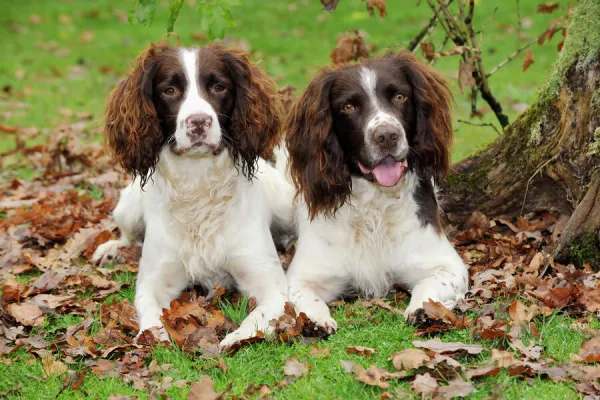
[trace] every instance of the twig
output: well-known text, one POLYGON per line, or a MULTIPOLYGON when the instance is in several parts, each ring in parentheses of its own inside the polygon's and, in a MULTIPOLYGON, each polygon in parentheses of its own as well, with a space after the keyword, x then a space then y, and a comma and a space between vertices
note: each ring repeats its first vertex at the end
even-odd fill
POLYGON ((438 16, 440 9, 438 9, 425 27, 412 39, 407 48, 413 52, 417 49, 422 40, 424 40, 433 30, 438 20, 438 16))
MULTIPOLYGON (((446 34, 444 39, 439 50, 438 49, 438 53, 440 53, 445 50, 444 49, 446 45, 449 40, 449 36, 450 35, 446 34)), ((429 65, 433 66, 438 58, 433 58, 429 63, 429 65)))
POLYGON ((491 127, 495 130, 498 135, 502 134, 501 133, 496 126, 491 123, 474 123, 469 121, 458 119, 457 118, 457 122, 462 123, 469 125, 483 127, 491 127))
POLYGON ((503 67, 522 52, 534 44, 537 43, 538 39, 536 38, 516 50, 512 53, 504 60, 494 67, 486 76, 488 78, 498 71, 499 69, 503 67))
POLYGON ((559 157, 561 153, 560 152, 542 164, 531 176, 528 180, 527 183, 523 201, 520 213, 520 216, 524 215, 523 214, 524 209, 528 192, 530 184, 534 177, 545 167, 550 163, 559 157))
MULTIPOLYGON (((477 83, 483 99, 490 105, 502 127, 505 128, 509 123, 508 117, 504 113, 500 104, 491 93, 483 65, 481 54, 474 52, 473 56, 476 68, 474 72, 474 77, 477 83)), ((478 46, 472 24, 474 12, 474 0, 469 0, 469 10, 468 15, 465 21, 468 31, 467 40, 471 48, 477 48, 478 46)))
POLYGON ((476 87, 473 86, 471 89, 471 114, 474 115, 477 113, 477 96, 478 92, 476 87))

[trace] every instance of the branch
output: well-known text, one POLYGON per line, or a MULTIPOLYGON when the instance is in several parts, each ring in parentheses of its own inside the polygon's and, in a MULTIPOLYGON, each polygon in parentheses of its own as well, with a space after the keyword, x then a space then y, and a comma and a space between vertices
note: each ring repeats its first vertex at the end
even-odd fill
MULTIPOLYGON (((487 102, 494 112, 502 127, 505 128, 509 123, 508 117, 504 113, 500 104, 493 95, 489 87, 480 52, 473 52, 473 56, 476 68, 474 72, 474 77, 483 99, 487 102)), ((478 46, 472 23, 474 12, 474 0, 469 0, 469 8, 468 15, 464 21, 468 31, 467 41, 472 48, 477 48, 478 46)))
POLYGON ((438 9, 425 27, 412 39, 407 48, 413 53, 417 48, 423 39, 429 35, 434 28, 437 23, 438 19, 438 14, 440 10, 438 7, 438 9))
MULTIPOLYGON (((447 33, 438 52, 439 53, 443 52, 446 45, 450 38, 449 37, 447 33)), ((433 58, 429 63, 429 65, 433 66, 438 58, 433 58)))
POLYGON ((501 133, 496 126, 491 123, 474 123, 469 121, 458 119, 457 118, 457 122, 462 123, 473 126, 486 127, 490 127, 494 129, 499 136, 501 133))
POLYGON ((516 9, 518 22, 517 31, 517 46, 520 42, 521 38, 521 32, 522 26, 520 10, 520 0, 516 0, 516 4, 517 10, 516 9))
POLYGON ((503 67, 522 52, 534 44, 537 43, 538 39, 536 38, 516 50, 512 53, 504 60, 494 67, 486 76, 488 78, 495 73, 501 68, 503 67))

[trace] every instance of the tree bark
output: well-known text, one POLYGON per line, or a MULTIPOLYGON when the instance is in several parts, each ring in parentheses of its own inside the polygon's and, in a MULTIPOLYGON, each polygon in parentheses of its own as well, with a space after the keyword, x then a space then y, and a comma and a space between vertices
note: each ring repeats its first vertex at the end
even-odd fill
POLYGON ((450 220, 456 220, 477 210, 491 216, 510 217, 543 211, 551 211, 572 215, 558 245, 557 251, 563 252, 574 239, 594 235, 596 247, 600 240, 597 233, 600 226, 600 20, 600 2, 596 0, 581 0, 571 21, 563 49, 545 85, 541 88, 535 101, 497 140, 476 154, 454 165, 446 183, 442 188, 442 206, 450 220))

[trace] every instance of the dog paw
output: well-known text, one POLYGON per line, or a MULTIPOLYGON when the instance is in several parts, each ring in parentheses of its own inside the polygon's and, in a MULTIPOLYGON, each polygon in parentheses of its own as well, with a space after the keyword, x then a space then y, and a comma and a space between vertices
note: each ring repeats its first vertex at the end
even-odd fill
POLYGON ((94 253, 92 258, 92 262, 96 264, 103 265, 107 264, 113 261, 117 254, 120 244, 119 240, 111 240, 105 243, 104 243, 99 246, 94 253))

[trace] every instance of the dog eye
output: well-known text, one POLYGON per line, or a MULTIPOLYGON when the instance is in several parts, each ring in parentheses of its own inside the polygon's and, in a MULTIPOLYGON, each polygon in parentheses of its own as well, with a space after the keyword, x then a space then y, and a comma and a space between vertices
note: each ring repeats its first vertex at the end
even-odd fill
POLYGON ((342 111, 348 113, 348 112, 352 112, 356 110, 354 106, 350 103, 345 103, 342 107, 342 111))
POLYGON ((219 84, 215 84, 211 89, 213 93, 220 93, 226 90, 226 89, 223 85, 219 84))
POLYGON ((394 101, 401 102, 405 101, 406 99, 406 95, 405 97, 402 93, 398 93, 393 97, 394 101))
POLYGON ((176 88, 172 87, 167 87, 163 92, 164 95, 168 97, 172 97, 176 95, 177 95, 178 92, 176 88))

